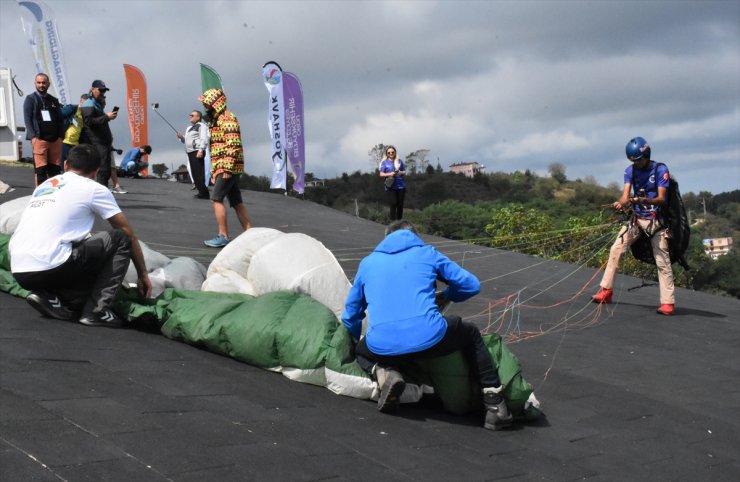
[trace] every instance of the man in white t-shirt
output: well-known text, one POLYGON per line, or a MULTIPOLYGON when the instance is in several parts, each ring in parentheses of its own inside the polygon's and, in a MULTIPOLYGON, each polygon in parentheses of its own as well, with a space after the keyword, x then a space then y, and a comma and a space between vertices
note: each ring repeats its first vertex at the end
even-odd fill
POLYGON ((79 313, 79 322, 89 326, 121 327, 124 323, 110 308, 132 259, 138 275, 138 291, 141 296, 148 297, 151 293, 151 286, 141 248, 133 230, 110 191, 95 181, 101 162, 99 154, 92 146, 83 144, 70 149, 64 173, 47 180, 36 188, 9 243, 12 273, 21 286, 31 291, 26 301, 44 316, 71 321, 79 313), (90 235, 96 215, 108 221, 114 229, 90 235))

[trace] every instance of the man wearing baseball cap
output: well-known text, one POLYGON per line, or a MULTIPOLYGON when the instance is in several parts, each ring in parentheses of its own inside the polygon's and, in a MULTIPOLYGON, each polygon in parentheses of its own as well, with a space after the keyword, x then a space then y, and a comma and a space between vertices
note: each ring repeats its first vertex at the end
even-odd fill
POLYGON ((110 90, 102 80, 94 80, 91 85, 90 96, 81 106, 84 127, 80 137, 80 144, 91 144, 97 151, 101 159, 101 164, 96 179, 101 184, 107 187, 111 174, 111 154, 113 142, 112 133, 109 126, 109 122, 117 118, 118 113, 117 108, 110 112, 103 112, 106 104, 106 92, 110 90))
POLYGON ((104 93, 109 90, 106 86, 104 82, 101 80, 94 80, 91 87, 99 90, 104 93))

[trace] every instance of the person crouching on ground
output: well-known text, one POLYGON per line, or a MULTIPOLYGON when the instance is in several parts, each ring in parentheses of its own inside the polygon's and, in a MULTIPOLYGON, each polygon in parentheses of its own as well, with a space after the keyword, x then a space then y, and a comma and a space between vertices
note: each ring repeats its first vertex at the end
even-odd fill
POLYGON ((203 104, 208 121, 210 146, 212 180, 214 185, 211 195, 211 199, 218 227, 217 237, 204 241, 205 246, 220 248, 226 246, 230 240, 228 229, 226 208, 223 201, 227 196, 230 205, 235 211, 244 230, 251 228, 251 222, 246 208, 243 202, 238 182, 240 176, 244 171, 244 157, 239 123, 235 115, 226 108, 226 97, 222 89, 209 89, 198 98, 203 104))
POLYGON ((457 316, 443 316, 439 311, 451 301, 460 302, 470 298, 480 292, 480 282, 476 277, 421 240, 412 224, 404 220, 397 220, 388 225, 385 237, 370 255, 362 260, 345 304, 342 321, 355 339, 359 339, 356 349, 357 362, 381 387, 377 410, 387 413, 396 412, 405 383, 398 366, 409 361, 444 356, 459 350, 465 355, 482 388, 482 398, 487 410, 484 427, 494 430, 510 425, 513 418, 502 395, 503 386, 500 381, 497 369, 477 327, 457 316), (443 292, 435 293, 435 283, 439 276, 449 285, 443 292), (363 319, 367 310, 367 333, 360 339, 363 319))
POLYGON ((650 240, 657 268, 660 293, 660 304, 656 313, 671 316, 674 312, 674 282, 669 250, 668 232, 665 226, 663 211, 667 198, 667 192, 670 181, 670 173, 665 165, 651 160, 651 148, 643 137, 635 137, 629 141, 626 147, 626 155, 632 164, 624 170, 624 186, 622 195, 611 207, 620 212, 630 203, 634 210, 634 216, 626 226, 622 227, 610 250, 610 254, 600 286, 600 290, 591 299, 598 303, 612 303, 613 284, 621 257, 640 236, 646 235, 650 240), (635 191, 630 198, 631 190, 635 191))
POLYGON ((144 155, 148 155, 152 153, 152 149, 148 144, 140 147, 136 147, 126 152, 126 153, 121 161, 120 166, 126 175, 134 177, 140 172, 147 168, 149 164, 144 160, 142 159, 144 155))
POLYGON ((90 145, 78 145, 70 150, 65 167, 65 173, 49 179, 36 188, 9 243, 12 273, 20 285, 31 292, 27 299, 28 303, 44 316, 64 320, 71 320, 78 316, 79 323, 90 326, 120 327, 125 323, 110 309, 132 259, 138 276, 138 292, 143 297, 149 297, 152 289, 141 248, 132 228, 109 190, 95 180, 102 161, 96 148, 90 145), (91 234, 96 215, 108 221, 113 229, 91 234))

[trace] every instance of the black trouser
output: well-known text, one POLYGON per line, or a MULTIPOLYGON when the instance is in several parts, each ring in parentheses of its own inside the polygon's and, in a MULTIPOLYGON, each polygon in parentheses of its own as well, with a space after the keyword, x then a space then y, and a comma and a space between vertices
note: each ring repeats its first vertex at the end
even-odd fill
POLYGON ((111 306, 128 268, 131 257, 131 240, 122 230, 115 230, 100 232, 84 240, 74 244, 69 258, 61 265, 50 270, 35 272, 13 273, 14 277, 23 288, 30 290, 43 290, 58 296, 67 307, 85 314, 100 313, 111 306))
POLYGON ((389 215, 391 221, 395 220, 399 220, 403 218, 403 212, 405 193, 405 188, 403 189, 387 189, 386 194, 390 210, 389 215))
POLYGON ((101 162, 99 170, 97 174, 96 181, 108 188, 108 181, 111 176, 111 164, 112 146, 108 145, 92 144, 100 156, 101 162))
POLYGON ((401 355, 387 356, 375 354, 368 348, 363 336, 356 347, 356 359, 361 368, 372 376, 373 369, 376 364, 382 367, 396 369, 404 363, 420 359, 434 358, 448 355, 458 350, 462 351, 471 368, 472 373, 476 377, 482 388, 500 386, 500 379, 492 358, 477 327, 469 322, 465 322, 458 316, 445 316, 448 327, 444 337, 435 345, 423 351, 401 355))
POLYGON ((205 173, 204 158, 198 158, 197 155, 198 151, 194 151, 187 153, 194 184, 198 192, 198 195, 202 197, 209 197, 209 192, 205 183, 205 173))
POLYGON ((35 168, 35 174, 36 182, 37 186, 41 185, 45 181, 57 175, 62 173, 61 167, 53 164, 47 164, 47 165, 35 168))

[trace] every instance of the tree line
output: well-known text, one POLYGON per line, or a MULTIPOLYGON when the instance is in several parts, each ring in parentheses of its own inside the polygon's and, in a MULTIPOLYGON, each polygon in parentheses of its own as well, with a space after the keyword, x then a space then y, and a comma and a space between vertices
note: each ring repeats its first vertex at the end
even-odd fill
MULTIPOLYGON (((611 209, 611 204, 621 193, 622 186, 615 183, 602 187, 592 178, 568 180, 563 165, 551 164, 548 176, 540 176, 528 170, 505 173, 476 174, 473 178, 447 172, 439 172, 434 168, 407 174, 407 188, 404 217, 413 222, 424 233, 598 268, 604 265, 608 257, 608 250, 624 220, 611 209)), ((715 195, 708 192, 682 194, 692 225, 691 241, 687 257, 691 270, 687 271, 674 264, 676 286, 740 298, 740 260, 736 250, 715 260, 705 254, 702 239, 721 237, 740 239, 740 189, 715 195)), ((384 224, 389 222, 382 184, 376 169, 372 173, 344 173, 338 178, 325 180, 324 185, 306 189, 305 199, 384 224)), ((656 268, 626 255, 619 272, 649 280, 657 280, 656 268)), ((258 187, 254 181, 244 183, 253 188, 258 187)), ((269 180, 265 179, 265 190, 269 190, 269 180)))
MULTIPOLYGON (((471 178, 447 172, 425 161, 429 150, 421 149, 405 157, 415 159, 416 170, 408 169, 404 216, 415 224, 422 233, 598 268, 605 264, 610 246, 624 220, 612 211, 611 204, 621 193, 622 186, 616 183, 601 187, 593 177, 569 180, 563 164, 555 163, 548 166, 548 176, 541 176, 529 170, 509 172, 480 173, 471 178)), ((702 239, 724 237, 740 240, 740 189, 715 195, 706 191, 681 193, 691 224, 692 234, 687 258, 691 271, 674 264, 676 286, 740 298, 740 260, 736 249, 714 261, 705 254, 702 239)), ((383 224, 389 222, 382 181, 377 170, 386 146, 379 143, 369 151, 372 171, 345 173, 336 178, 324 180, 323 185, 305 188, 305 199, 383 224)), ((656 268, 626 255, 619 272, 649 280, 657 280, 656 268)), ((270 192, 270 178, 244 174, 239 181, 243 189, 270 192)), ((292 178, 288 176, 288 192, 292 192, 292 178)), ((311 173, 306 173, 306 182, 315 179, 311 173)))

